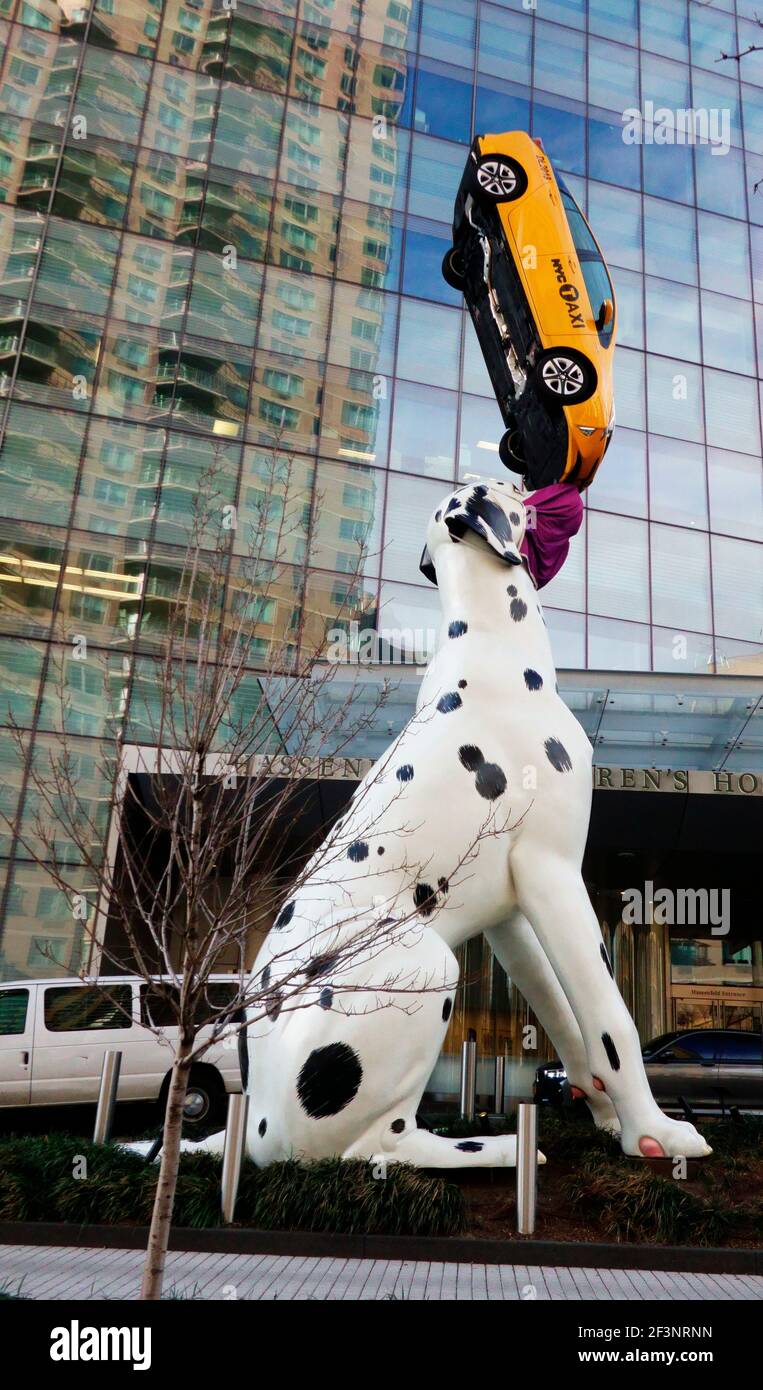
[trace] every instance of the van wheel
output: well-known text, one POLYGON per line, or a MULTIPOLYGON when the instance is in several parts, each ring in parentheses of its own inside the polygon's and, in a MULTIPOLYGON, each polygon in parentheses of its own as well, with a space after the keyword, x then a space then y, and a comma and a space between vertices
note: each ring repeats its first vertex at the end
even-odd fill
MULTIPOLYGON (((187 1089, 183 1113, 183 1131, 189 1135, 204 1130, 219 1128, 225 1121, 225 1089, 219 1074, 213 1066, 202 1066, 192 1069, 187 1089)), ((169 1075, 165 1080, 158 1102, 161 1120, 164 1120, 169 1083, 169 1075)))
POLYGON ((462 254, 455 248, 450 248, 444 255, 441 269, 443 278, 450 287, 458 292, 463 292, 465 277, 462 254))
POLYGON ((524 453, 523 444, 519 431, 514 427, 507 430, 500 439, 498 449, 500 460, 507 469, 521 475, 526 471, 527 463, 524 453))
POLYGON ((592 363, 582 354, 574 349, 562 348, 552 348, 540 353, 535 368, 535 380, 539 394, 546 403, 561 406, 577 404, 587 400, 596 392, 597 376, 592 363))
POLYGON ((528 185, 527 175, 521 164, 514 158, 498 154, 490 154, 479 157, 472 163, 470 181, 472 194, 476 200, 491 204, 514 201, 519 198, 526 192, 528 185))

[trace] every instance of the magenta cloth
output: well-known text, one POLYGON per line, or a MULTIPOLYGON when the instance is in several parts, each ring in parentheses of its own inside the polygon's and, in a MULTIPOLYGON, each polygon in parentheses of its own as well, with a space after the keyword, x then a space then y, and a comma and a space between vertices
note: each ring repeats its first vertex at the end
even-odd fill
POLYGON ((520 549, 538 589, 546 585, 560 569, 568 555, 570 538, 578 532, 583 518, 583 504, 579 491, 570 483, 558 483, 536 490, 524 499, 528 517, 527 529, 520 549))

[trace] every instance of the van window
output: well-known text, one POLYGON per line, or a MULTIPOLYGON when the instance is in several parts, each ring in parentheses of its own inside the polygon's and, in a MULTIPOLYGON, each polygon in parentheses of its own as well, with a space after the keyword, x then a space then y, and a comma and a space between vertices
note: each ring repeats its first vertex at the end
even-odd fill
MULTIPOLYGON (((141 989, 142 1009, 142 1017, 144 1022, 155 1027, 177 1027, 178 1021, 176 1009, 178 993, 174 986, 158 986, 141 989)), ((213 982, 207 988, 208 1004, 202 1004, 198 1011, 197 1022, 202 1023, 215 1018, 217 1012, 234 999, 238 991, 238 984, 229 984, 225 982, 213 982)), ((238 1014, 235 1021, 239 1021, 238 1014)))
POLYGON ((9 1035, 22 1034, 25 1030, 29 998, 29 991, 24 989, 0 991, 0 1035, 9 1035))
POLYGON ((132 1026, 132 991, 130 986, 108 986, 108 995, 100 987, 52 987, 45 990, 44 1018, 46 1030, 53 1032, 64 1032, 86 1030, 125 1029, 132 1026))

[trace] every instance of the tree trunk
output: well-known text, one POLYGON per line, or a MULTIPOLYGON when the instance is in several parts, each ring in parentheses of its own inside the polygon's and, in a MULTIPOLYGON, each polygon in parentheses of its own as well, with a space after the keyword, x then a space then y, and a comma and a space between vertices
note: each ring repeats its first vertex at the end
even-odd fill
POLYGON ((188 1058, 192 1043, 184 1044, 181 1037, 171 1075, 164 1121, 161 1160, 149 1234, 140 1296, 142 1300, 161 1300, 163 1282, 178 1174, 183 1113, 190 1070, 188 1058))

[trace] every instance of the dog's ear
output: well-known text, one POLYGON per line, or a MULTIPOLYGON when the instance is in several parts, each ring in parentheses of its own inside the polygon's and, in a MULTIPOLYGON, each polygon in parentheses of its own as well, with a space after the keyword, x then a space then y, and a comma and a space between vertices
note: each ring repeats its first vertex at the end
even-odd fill
POLYGON ((419 569, 424 576, 434 584, 437 585, 436 571, 428 548, 425 544, 420 560, 419 569))
POLYGON ((516 542, 521 535, 522 521, 520 506, 509 493, 499 502, 490 497, 486 484, 479 484, 473 488, 454 495, 447 504, 443 518, 452 538, 459 541, 468 529, 483 538, 504 561, 513 565, 519 564, 523 561, 516 542))

